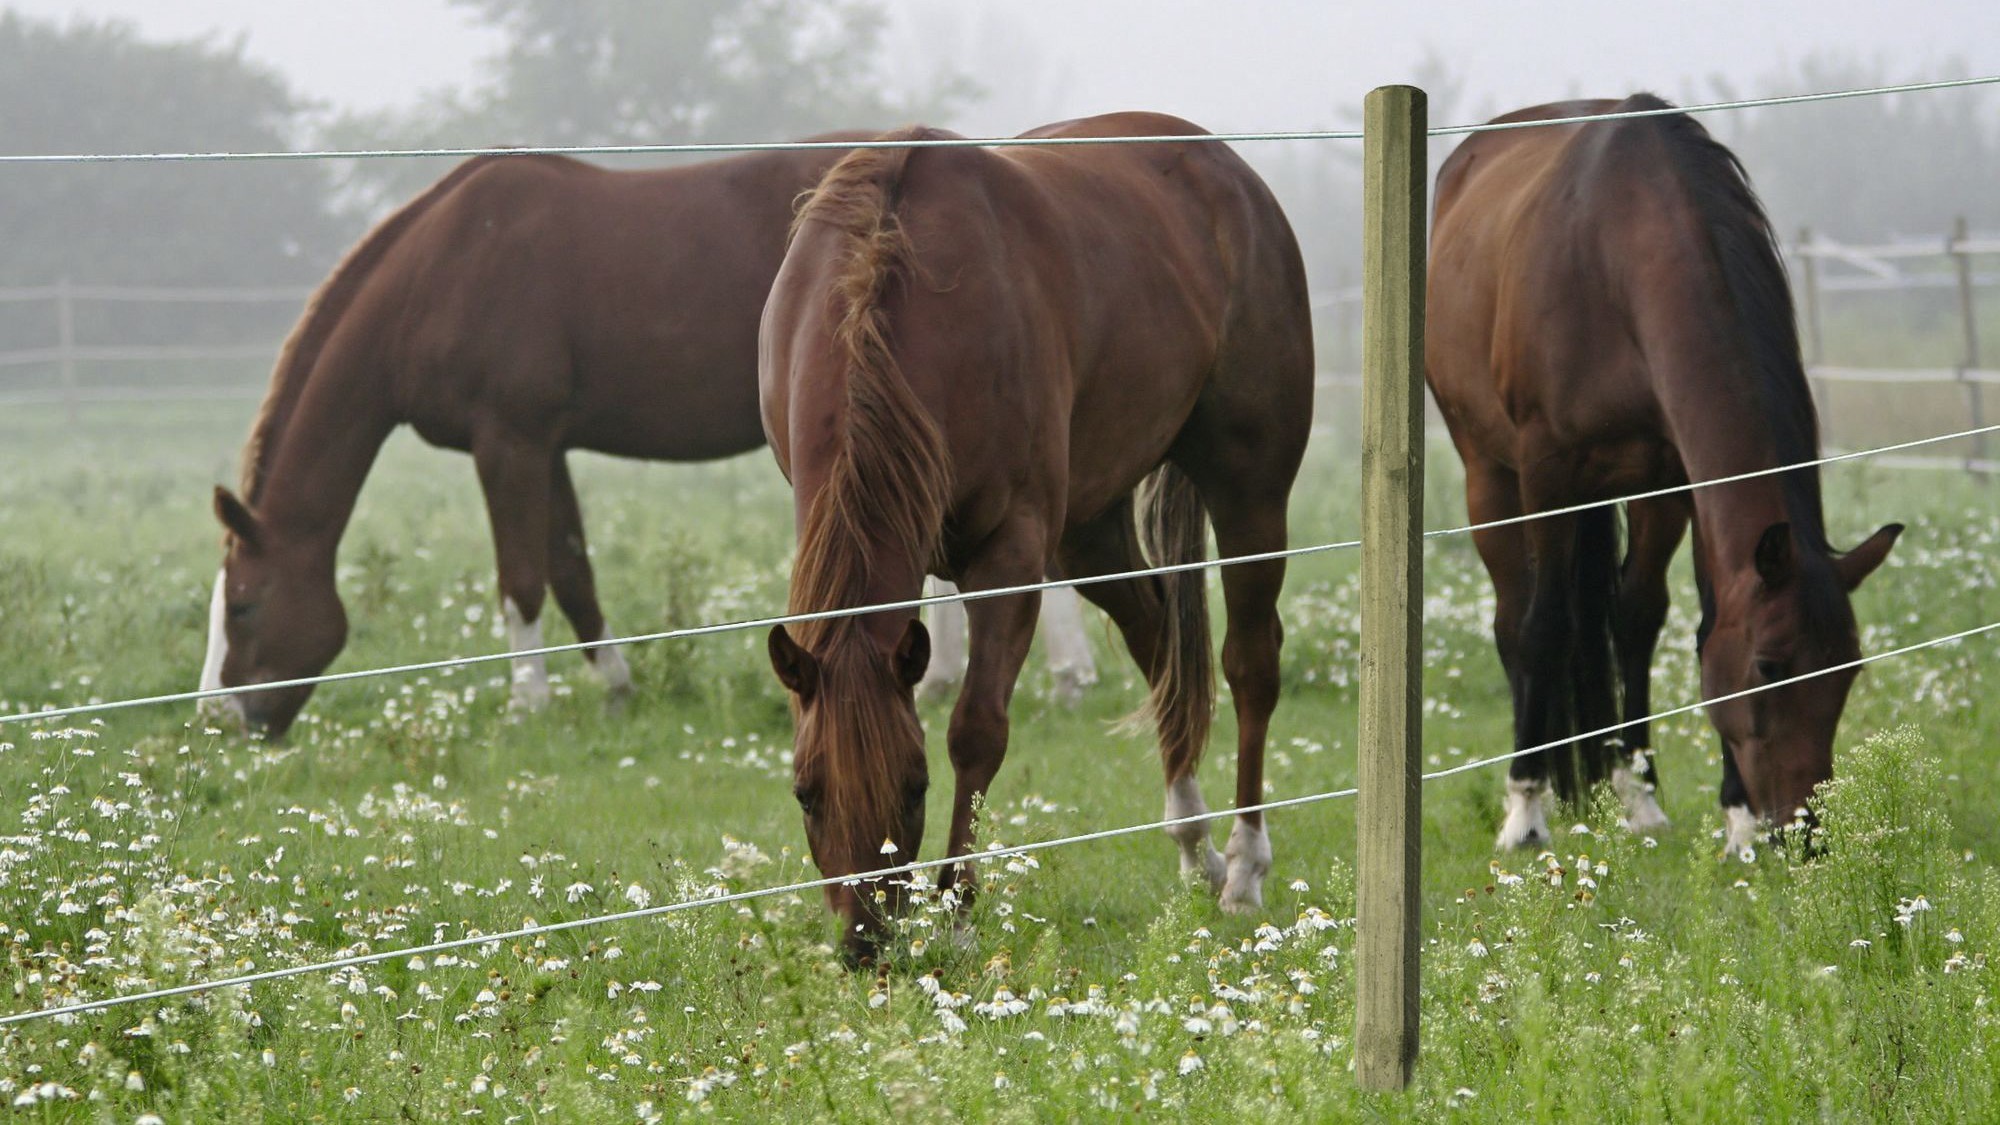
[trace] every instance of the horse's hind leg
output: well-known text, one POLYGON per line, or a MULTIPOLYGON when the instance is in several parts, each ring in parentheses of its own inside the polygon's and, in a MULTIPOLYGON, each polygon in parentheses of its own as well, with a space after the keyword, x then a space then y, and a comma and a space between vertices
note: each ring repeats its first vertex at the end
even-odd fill
MULTIPOLYGON (((948 697, 963 681, 967 655, 967 624, 964 603, 949 602, 932 606, 927 610, 931 643, 931 658, 925 673, 916 690, 919 698, 928 701, 940 701, 948 697)), ((930 596, 948 596, 959 592, 956 585, 944 579, 931 578, 926 593, 930 596)))
MULTIPOLYGON (((1571 599, 1572 649, 1568 663, 1571 683, 1571 732, 1605 731, 1618 725, 1618 674, 1614 639, 1619 579, 1619 541, 1617 513, 1613 506, 1601 506, 1576 513, 1571 599)), ((1585 783, 1597 781, 1628 764, 1616 731, 1575 742, 1569 749, 1571 760, 1581 766, 1585 783)))
MULTIPOLYGON (((559 607, 571 623, 580 641, 601 640, 611 635, 599 604, 580 509, 563 452, 558 451, 552 459, 551 474, 548 560, 550 584, 559 607)), ((616 699, 630 694, 631 672, 620 647, 609 646, 585 650, 586 659, 616 699)))
MULTIPOLYGON (((1150 577, 1089 584, 1076 589, 1110 616, 1133 659, 1152 685, 1166 674, 1166 608, 1159 579, 1150 577)), ((1082 578, 1143 568, 1147 564, 1136 535, 1132 501, 1128 496, 1088 523, 1069 529, 1063 539, 1059 556, 1064 576, 1082 578)), ((1182 745, 1183 732, 1178 724, 1158 723, 1166 788, 1165 817, 1172 820, 1208 812, 1194 774, 1202 748, 1182 745)), ((1165 831, 1179 846, 1182 877, 1203 877, 1213 890, 1221 891, 1228 873, 1223 856, 1212 844, 1209 824, 1204 821, 1168 827, 1165 831)))
MULTIPOLYGON (((1237 723, 1237 807, 1264 803, 1263 768, 1269 725, 1278 700, 1283 629, 1276 608, 1287 564, 1282 559, 1226 566, 1220 570, 1227 616, 1221 664, 1231 692, 1237 723)), ((1210 510, 1220 557, 1228 557, 1279 551, 1287 545, 1287 526, 1284 496, 1215 495, 1211 490, 1210 510)), ((1261 884, 1271 865, 1272 854, 1262 812, 1237 816, 1226 848, 1227 878, 1220 901, 1226 910, 1245 911, 1261 908, 1261 884)))
POLYGON ((1082 612, 1082 600, 1074 588, 1056 588, 1044 592, 1040 620, 1053 698, 1061 707, 1074 708, 1080 704, 1085 689, 1096 682, 1098 677, 1082 612))
MULTIPOLYGON (((1067 587, 1044 591, 1039 614, 1054 698, 1061 706, 1073 708, 1080 703, 1083 690, 1098 679, 1077 594, 1067 587)), ((932 661, 918 689, 920 699, 941 700, 962 681, 966 658, 966 618, 962 603, 946 603, 931 607, 932 661)), ((957 587, 948 581, 932 579, 930 593, 937 596, 956 592, 957 587)))
POLYGON ((1635 502, 1627 506, 1628 546, 1620 576, 1614 634, 1623 688, 1623 720, 1630 724, 1622 733, 1631 758, 1613 772, 1613 782, 1627 810, 1626 827, 1640 833, 1666 828, 1668 821, 1656 800, 1657 776, 1649 723, 1642 720, 1651 713, 1650 670, 1669 606, 1667 571, 1689 524, 1685 504, 1675 498, 1635 502))
MULTIPOLYGON (((1494 586, 1496 597, 1493 628, 1496 647, 1510 688, 1515 719, 1516 748, 1529 744, 1520 738, 1525 707, 1525 660, 1522 645, 1522 629, 1531 592, 1533 569, 1525 530, 1519 524, 1472 532, 1475 546, 1494 586)), ((1505 850, 1547 840, 1546 807, 1549 791, 1549 763, 1545 752, 1514 758, 1509 764, 1504 820, 1495 845, 1505 850)), ((1476 525, 1521 515, 1518 479, 1513 472, 1466 456, 1466 486, 1469 518, 1476 525)))
MULTIPOLYGON (((495 542, 499 581, 510 651, 539 648, 543 643, 539 619, 547 591, 550 532, 551 451, 545 446, 504 433, 486 433, 475 440, 473 452, 495 542)), ((513 660, 510 705, 517 709, 540 709, 550 696, 544 656, 528 656, 513 660)))

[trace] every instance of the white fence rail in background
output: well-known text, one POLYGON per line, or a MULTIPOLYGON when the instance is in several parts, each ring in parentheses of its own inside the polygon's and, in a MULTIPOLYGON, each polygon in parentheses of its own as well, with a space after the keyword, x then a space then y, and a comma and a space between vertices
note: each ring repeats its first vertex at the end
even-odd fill
MULTIPOLYGON (((1828 393, 1832 386, 1844 384, 1961 386, 1964 398, 1967 430, 1988 425, 1985 386, 2000 385, 2000 367, 1983 366, 1977 297, 1980 289, 2000 288, 2000 272, 1975 272, 1973 258, 2000 255, 2000 237, 1970 237, 1961 218, 1950 233, 1936 240, 1909 240, 1883 244, 1848 244, 1805 230, 1785 251, 1798 295, 1802 346, 1829 450, 1837 451, 1843 444, 1831 438, 1836 429, 1828 393), (1948 367, 1884 367, 1828 364, 1822 326, 1824 293, 1954 290, 1957 296, 1956 318, 1960 335, 1958 364, 1948 367), (1908 268, 1919 263, 1950 266, 1949 270, 1908 268)), ((1358 345, 1359 289, 1343 288, 1317 295, 1312 306, 1321 319, 1318 327, 1340 373, 1321 375, 1321 387, 1359 388, 1359 376, 1346 370, 1358 345)), ((1876 464, 1897 469, 1953 469, 1989 474, 2000 473, 2000 459, 1994 456, 1987 434, 1972 439, 1967 456, 1883 457, 1876 464)))
POLYGON ((75 285, 66 280, 45 286, 0 288, 0 306, 43 304, 50 306, 54 345, 0 351, 0 379, 10 369, 45 367, 56 370, 56 385, 21 389, 0 387, 0 405, 64 405, 73 422, 81 404, 100 402, 190 401, 255 397, 263 391, 260 385, 179 386, 135 381, 88 387, 79 384, 78 365, 85 363, 133 364, 187 362, 235 362, 273 358, 282 342, 282 336, 215 344, 99 344, 79 341, 76 325, 78 304, 97 303, 235 306, 281 304, 302 306, 313 290, 293 287, 218 287, 75 285))
MULTIPOLYGON (((1977 296, 1978 287, 1992 278, 1974 275, 1973 257, 2000 255, 2000 238, 1972 238, 1961 216, 1948 234, 1936 242, 1914 241, 1882 245, 1848 245, 1802 228, 1792 251, 1801 303, 1801 331, 1809 374, 1815 381, 1821 408, 1823 432, 1831 429, 1826 388, 1830 383, 1957 383, 1962 387, 1969 421, 1973 428, 1985 425, 1984 385, 2000 382, 2000 371, 1982 367, 1977 296), (1956 290, 1961 337, 1959 364, 1950 368, 1882 370, 1833 366, 1825 363, 1823 293, 1840 289, 1869 290, 1947 287, 1956 290), (1912 273, 1897 263, 1926 262, 1950 266, 1949 271, 1935 270, 1912 273), (1822 265, 1838 262, 1851 270, 1848 276, 1822 277, 1822 265)), ((1994 471, 1987 440, 1981 436, 1963 461, 1930 457, 1904 467, 1965 469, 1990 473, 1994 471)))
MULTIPOLYGON (((1846 243, 1806 230, 1786 250, 1799 294, 1802 343, 1823 418, 1822 433, 1833 434, 1828 388, 1837 384, 1957 384, 1963 388, 1968 429, 1986 425, 1985 386, 2000 385, 2000 368, 1982 367, 1977 291, 2000 286, 2000 272, 1976 273, 1973 258, 2000 255, 2000 237, 1971 237, 1961 219, 1944 238, 1877 244, 1846 243), (1945 289, 1957 291, 1961 362, 1951 367, 1865 367, 1826 363, 1822 325, 1824 293, 1945 289), (1925 262, 1950 269, 1922 269, 1925 262)), ((0 351, 0 406, 63 405, 73 421, 81 406, 90 404, 252 399, 262 394, 262 382, 190 385, 126 379, 86 386, 78 379, 78 365, 270 361, 283 343, 283 330, 226 343, 133 345, 79 340, 76 309, 85 304, 232 306, 287 304, 302 307, 313 290, 294 287, 197 287, 58 284, 0 289, 0 305, 47 304, 52 344, 0 351), (14 370, 52 367, 56 381, 29 387, 7 387, 6 378, 14 370)), ((1343 368, 1358 339, 1360 288, 1346 284, 1314 294, 1312 305, 1333 363, 1343 368)), ((1981 436, 1964 457, 1915 457, 1883 459, 1884 467, 2000 472, 1988 440, 1981 436)), ((1359 375, 1344 370, 1321 375, 1322 387, 1359 387, 1359 375)))

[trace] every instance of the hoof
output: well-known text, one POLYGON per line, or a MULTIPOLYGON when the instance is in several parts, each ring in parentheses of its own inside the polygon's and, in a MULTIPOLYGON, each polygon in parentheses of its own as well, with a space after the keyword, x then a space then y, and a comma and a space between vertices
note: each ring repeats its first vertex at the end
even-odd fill
POLYGON ((1669 826, 1669 820, 1657 802, 1654 787, 1629 768, 1621 768, 1613 771, 1611 782, 1627 813, 1620 824, 1633 834, 1649 834, 1659 832, 1669 826))
POLYGON ((1496 840, 1496 850, 1507 850, 1535 846, 1546 846, 1552 838, 1546 819, 1546 806, 1549 793, 1547 784, 1542 781, 1510 778, 1507 784, 1505 819, 1496 840))
POLYGON ((620 647, 605 647, 586 651, 587 665, 613 695, 628 695, 632 689, 632 677, 628 661, 620 647))
POLYGON ((1262 911, 1261 886, 1258 882, 1240 890, 1225 887, 1219 898, 1219 905, 1224 912, 1235 915, 1241 915, 1257 913, 1262 911))
POLYGON ((1621 826, 1629 832, 1636 835, 1654 835, 1664 831, 1671 826, 1671 821, 1649 795, 1639 807, 1628 809, 1628 815, 1620 820, 1621 826))
MULTIPOLYGON (((1166 833, 1176 841, 1180 851, 1180 871, 1183 879, 1191 881, 1198 876, 1206 879, 1211 891, 1219 894, 1228 876, 1224 858, 1214 847, 1210 838, 1208 821, 1197 821, 1165 827, 1166 833)), ((1169 784, 1165 807, 1165 819, 1172 820, 1204 815, 1207 808, 1194 777, 1188 774, 1169 784)))
POLYGON ((1211 893, 1221 894, 1228 878, 1225 857, 1205 839, 1199 842, 1197 855, 1190 856, 1184 843, 1180 866, 1180 874, 1183 881, 1191 883, 1204 882, 1211 893))
POLYGON ((518 681, 513 685, 509 701, 509 710, 518 714, 539 712, 547 706, 551 697, 549 687, 546 682, 537 683, 525 681, 518 681))
POLYGON ((1226 851, 1226 878, 1220 890, 1220 904, 1227 913, 1249 913, 1262 909, 1261 885, 1271 866, 1272 855, 1268 835, 1261 825, 1253 826, 1240 818, 1232 829, 1226 851))
POLYGON ((1725 848, 1725 858, 1733 857, 1748 862, 1755 860, 1755 845, 1763 834, 1763 826, 1759 819, 1744 806, 1729 806, 1724 809, 1727 828, 1725 848))

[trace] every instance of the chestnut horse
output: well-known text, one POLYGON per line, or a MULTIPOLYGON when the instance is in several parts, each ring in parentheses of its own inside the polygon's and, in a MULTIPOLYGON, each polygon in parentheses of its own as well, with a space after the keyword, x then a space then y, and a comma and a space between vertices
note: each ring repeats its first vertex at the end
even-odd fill
MULTIPOLYGON (((462 164, 374 229, 321 286, 286 343, 244 456, 241 497, 218 487, 214 507, 229 533, 213 597, 203 689, 312 676, 325 669, 344 645, 347 621, 333 580, 336 548, 376 452, 395 426, 409 422, 428 443, 472 452, 486 500, 511 647, 541 646, 539 617, 547 586, 582 640, 611 636, 600 608, 564 451, 576 447, 636 458, 697 462, 741 453, 762 444, 755 375, 757 317, 782 256, 795 202, 841 154, 837 149, 752 155, 663 170, 613 171, 554 156, 480 157, 462 164)), ((312 691, 308 685, 229 697, 222 707, 275 734, 284 732, 312 691)), ((517 707, 539 707, 549 693, 542 657, 515 661, 511 700, 517 707)), ((588 649, 589 664, 620 694, 630 681, 618 648, 588 649)))
MULTIPOLYGON (((1769 224, 1738 160, 1688 115, 1675 115, 1475 134, 1438 171, 1427 315, 1428 380, 1464 464, 1470 517, 1481 522, 1816 459, 1819 427, 1802 364, 1787 280, 1769 224)), ((1622 566, 1614 508, 1606 507, 1475 533, 1476 545, 1496 587, 1495 638, 1513 694, 1517 748, 1614 724, 1621 679, 1627 720, 1649 714, 1648 668, 1667 609, 1666 569, 1692 519, 1702 616, 1699 638, 1702 695, 1707 699, 1829 668, 1859 656, 1850 592, 1883 561, 1901 528, 1890 524, 1847 555, 1828 546, 1817 469, 1803 469, 1632 504, 1622 566)), ((1831 777, 1835 728, 1857 672, 1848 669, 1709 708, 1723 745, 1722 797, 1732 850, 1748 844, 1759 820, 1794 821, 1817 785, 1831 777)), ((1551 785, 1565 798, 1609 773, 1635 831, 1665 825, 1655 797, 1649 730, 1642 723, 1613 738, 1513 760, 1499 847, 1547 842, 1544 802, 1551 785)), ((1534 107, 1496 119, 1510 122, 1670 106, 1646 95, 1534 107)))
MULTIPOLYGON (((765 310, 760 339, 760 380, 767 436, 794 489, 798 544, 789 605, 800 612, 914 598, 929 572, 976 591, 1031 582, 1046 571, 1078 578, 1204 558, 1208 523, 1224 556, 1272 551, 1286 544, 1287 500, 1307 440, 1313 393, 1312 347, 1304 269, 1291 229, 1269 190, 1237 155, 1217 142, 857 151, 836 165, 805 206, 765 310)), ((855 874, 917 855, 924 827, 928 764, 912 691, 930 657, 928 632, 907 610, 773 628, 768 641, 775 672, 793 695, 796 791, 813 857, 825 875, 855 874)), ((1198 571, 1080 586, 1113 620, 1151 688, 1149 707, 1160 739, 1170 817, 1205 809, 1194 775, 1210 725, 1214 694, 1204 576, 1198 571)), ((994 779, 1008 744, 1008 703, 1032 635, 1038 598, 1020 595, 969 602, 970 663, 946 738, 957 781, 947 851, 960 855, 973 845, 973 804, 994 779)), ((1263 748, 1278 689, 1280 560, 1224 568, 1227 626, 1222 660, 1238 716, 1238 806, 1261 802, 1263 748)), ((1204 876, 1230 910, 1256 909, 1271 853, 1259 814, 1238 816, 1223 858, 1204 823, 1174 827, 1183 873, 1204 876)), ((869 956, 898 891, 857 885, 828 888, 850 959, 869 956)), ((1178 118, 1132 112, 1045 126, 1029 138, 1201 133, 1178 118)), ((950 136, 916 127, 894 137, 950 136)), ((940 881, 969 891, 955 868, 940 881)))

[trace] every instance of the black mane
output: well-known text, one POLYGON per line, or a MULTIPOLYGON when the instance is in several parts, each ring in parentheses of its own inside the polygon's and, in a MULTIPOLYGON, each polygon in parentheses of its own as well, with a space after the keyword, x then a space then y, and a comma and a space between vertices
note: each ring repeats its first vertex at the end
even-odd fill
MULTIPOLYGON (((1801 356, 1792 292, 1775 233, 1739 159, 1690 115, 1675 113, 1629 122, 1648 127, 1661 139, 1678 178, 1707 228, 1715 261, 1727 285, 1737 316, 1736 330, 1750 360, 1778 464, 1795 464, 1819 457, 1818 418, 1801 356)), ((1829 553, 1816 468, 1780 475, 1795 536, 1813 555, 1829 553)), ((1672 109, 1671 104, 1652 94, 1640 92, 1619 103, 1617 111, 1672 109)))

